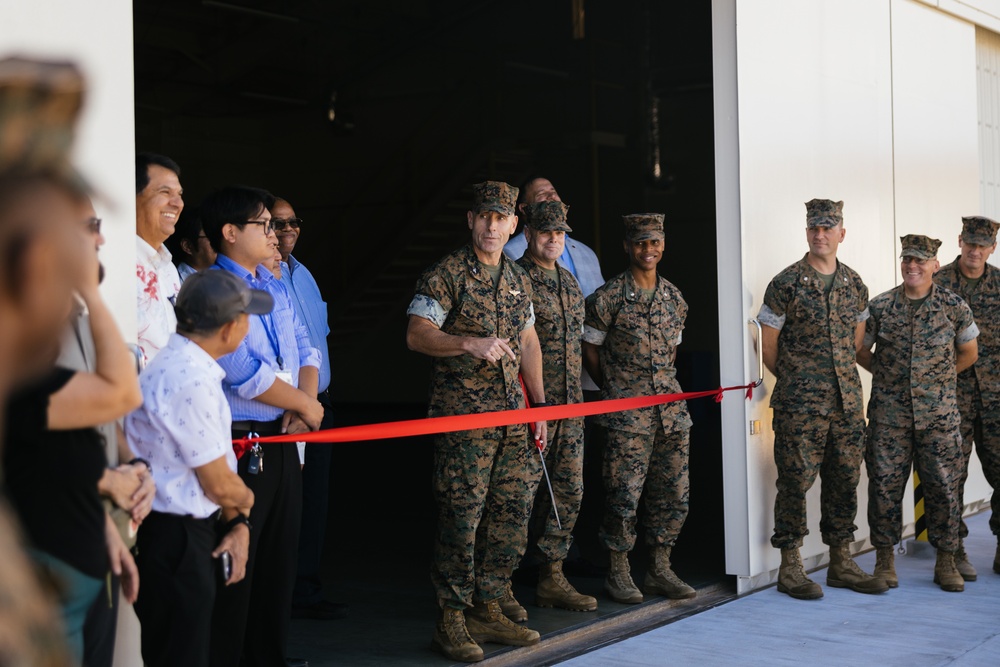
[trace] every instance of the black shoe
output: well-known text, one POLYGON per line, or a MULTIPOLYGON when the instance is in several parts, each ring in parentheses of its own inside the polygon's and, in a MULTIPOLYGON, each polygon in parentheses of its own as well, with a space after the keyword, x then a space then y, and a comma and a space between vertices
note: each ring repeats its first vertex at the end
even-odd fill
POLYGON ((348 614, 349 607, 347 603, 331 602, 323 600, 316 603, 308 605, 297 605, 292 607, 291 617, 296 619, 331 620, 345 618, 348 614))
POLYGON ((286 667, 309 667, 309 664, 307 660, 303 658, 286 658, 286 667))

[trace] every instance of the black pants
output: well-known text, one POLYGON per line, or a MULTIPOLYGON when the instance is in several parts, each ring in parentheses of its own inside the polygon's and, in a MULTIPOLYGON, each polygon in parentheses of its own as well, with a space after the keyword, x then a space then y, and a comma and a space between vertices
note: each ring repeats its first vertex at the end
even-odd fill
MULTIPOLYGON (((263 469, 255 476, 246 472, 251 455, 247 453, 239 460, 238 473, 256 497, 250 518, 252 524, 246 577, 242 582, 219 588, 212 620, 211 666, 216 667, 272 667, 286 665, 285 653, 290 622, 292 594, 295 578, 302 503, 302 476, 296 446, 291 444, 263 444, 263 469)), ((243 438, 247 432, 233 430, 233 438, 243 438)), ((268 435, 262 429, 258 429, 260 436, 268 435)))
MULTIPOLYGON (((327 526, 328 502, 333 445, 326 443, 309 443, 305 449, 305 463, 302 480, 302 514, 296 578, 293 597, 293 606, 315 605, 323 600, 322 586, 320 574, 322 554, 327 526)), ((319 397, 324 407, 324 416, 320 429, 333 428, 332 410, 325 393, 319 397)))
POLYGON ((134 607, 141 624, 141 652, 146 667, 207 667, 209 663, 210 629, 213 604, 216 596, 216 561, 210 556, 217 543, 214 519, 202 519, 152 512, 144 521, 137 538, 140 591, 134 607))
POLYGON ((120 586, 120 578, 109 571, 109 586, 101 593, 87 613, 84 626, 84 667, 112 667, 114 654, 120 586))

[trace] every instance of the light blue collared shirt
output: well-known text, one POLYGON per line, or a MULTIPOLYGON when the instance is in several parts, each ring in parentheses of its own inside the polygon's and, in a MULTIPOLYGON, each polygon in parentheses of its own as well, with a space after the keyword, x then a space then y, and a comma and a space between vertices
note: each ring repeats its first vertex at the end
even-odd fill
POLYGON ((268 389, 276 379, 275 373, 282 370, 290 372, 293 386, 298 386, 300 368, 306 366, 321 367, 322 355, 311 343, 307 329, 300 321, 288 292, 281 281, 275 280, 269 269, 259 264, 254 275, 221 253, 212 268, 229 271, 244 279, 250 287, 268 292, 274 300, 274 309, 268 315, 250 315, 249 331, 244 341, 236 351, 219 359, 218 363, 226 373, 223 383, 223 389, 231 408, 233 421, 251 420, 258 421, 272 421, 282 416, 285 410, 254 400, 268 389))
POLYGON ((309 333, 312 345, 322 353, 322 363, 319 370, 319 380, 318 389, 320 393, 328 389, 331 379, 331 368, 327 338, 330 332, 328 317, 328 305, 323 299, 317 283, 308 269, 289 254, 289 262, 282 262, 281 278, 295 306, 299 320, 304 323, 309 333))
POLYGON ((197 272, 197 269, 194 268, 186 263, 182 262, 177 265, 177 269, 179 277, 182 284, 190 276, 197 272))

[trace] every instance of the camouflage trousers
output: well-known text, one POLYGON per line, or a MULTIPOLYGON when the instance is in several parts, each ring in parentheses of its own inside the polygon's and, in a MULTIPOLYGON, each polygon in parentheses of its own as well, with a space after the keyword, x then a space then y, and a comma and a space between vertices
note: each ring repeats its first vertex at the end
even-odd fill
MULTIPOLYGON (((960 400, 962 446, 963 460, 957 486, 960 511, 964 511, 964 490, 968 475, 968 466, 972 457, 973 442, 986 479, 993 489, 991 505, 990 529, 994 535, 1000 535, 1000 406, 991 406, 991 410, 985 411, 980 393, 976 387, 973 395, 968 402, 960 400)), ((963 519, 960 524, 960 535, 963 539, 969 532, 963 519)))
POLYGON ((910 478, 911 462, 920 475, 929 541, 935 548, 948 552, 957 551, 959 543, 959 529, 961 514, 955 480, 959 476, 963 460, 960 433, 934 430, 917 430, 910 427, 895 427, 870 422, 867 432, 865 459, 869 479, 868 490, 868 516, 872 544, 877 547, 892 546, 902 540, 902 504, 906 485, 910 478))
POLYGON ((819 474, 821 478, 821 511, 820 530, 824 544, 837 545, 853 541, 856 528, 857 492, 864 445, 864 420, 861 414, 834 413, 828 416, 795 413, 775 410, 773 421, 775 435, 774 456, 778 476, 774 513, 775 528, 771 540, 772 547, 780 549, 801 547, 803 536, 808 535, 806 496, 819 474))
POLYGON ((688 513, 689 499, 689 433, 687 429, 666 433, 660 429, 648 434, 609 429, 603 464, 603 475, 606 494, 605 510, 599 538, 610 551, 630 552, 635 545, 638 504, 645 489, 643 524, 647 544, 654 546, 674 546, 688 513))
POLYGON ((501 438, 484 438, 482 430, 443 434, 435 439, 433 488, 438 511, 438 524, 433 557, 431 577, 440 607, 464 609, 480 601, 487 601, 501 597, 525 551, 529 518, 541 467, 533 443, 520 428, 518 435, 501 438))
POLYGON ((548 422, 548 443, 544 455, 562 528, 560 529, 553 511, 551 497, 544 480, 540 482, 532 515, 532 536, 537 535, 537 548, 544 562, 562 561, 567 558, 573 540, 572 533, 579 515, 584 492, 583 483, 583 466, 584 456, 583 417, 548 422))

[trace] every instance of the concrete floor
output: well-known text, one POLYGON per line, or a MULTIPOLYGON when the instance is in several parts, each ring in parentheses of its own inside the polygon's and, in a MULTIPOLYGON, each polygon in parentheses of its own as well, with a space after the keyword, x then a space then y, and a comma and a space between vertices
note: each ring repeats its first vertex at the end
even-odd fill
MULTIPOLYGON (((386 572, 379 578, 370 578, 334 585, 334 597, 351 605, 348 618, 329 621, 293 619, 288 655, 308 659, 311 667, 387 665, 414 667, 444 667, 452 663, 430 649, 430 638, 438 614, 429 578, 427 563, 422 561, 423 568, 386 572)), ((514 584, 515 595, 529 611, 528 625, 542 634, 542 643, 559 642, 559 655, 576 654, 595 645, 619 638, 618 631, 630 616, 662 618, 698 608, 698 601, 681 604, 654 597, 640 605, 620 605, 609 600, 602 592, 603 575, 571 576, 573 582, 581 592, 595 595, 599 601, 599 611, 589 613, 537 608, 533 606, 534 588, 521 571, 514 584), (607 624, 616 629, 610 637, 599 631, 607 624)), ((519 665, 552 664, 551 651, 513 648, 485 643, 486 663, 519 665)), ((719 584, 718 579, 693 576, 687 580, 700 590, 731 589, 730 584, 719 584)), ((636 568, 636 577, 641 581, 641 570, 636 568)))
MULTIPOLYGON (((639 666, 806 665, 810 667, 865 665, 912 667, 951 665, 966 667, 994 667, 1000 663, 1000 576, 991 570, 997 543, 988 526, 988 511, 966 519, 971 533, 965 544, 971 561, 980 573, 977 582, 967 582, 964 593, 946 593, 933 583, 934 552, 930 549, 911 549, 911 553, 896 557, 900 587, 874 597, 826 587, 823 600, 798 601, 769 588, 687 618, 563 662, 571 667, 639 666)), ((859 556, 858 563, 869 572, 874 567, 874 552, 859 556)), ((818 583, 826 582, 823 569, 812 576, 818 583)))
MULTIPOLYGON (((968 582, 964 593, 946 593, 933 584, 934 551, 925 545, 895 559, 901 587, 872 597, 826 586, 823 600, 796 601, 770 587, 737 600, 728 578, 686 576, 700 590, 697 601, 680 603, 654 598, 638 606, 617 605, 602 595, 600 574, 570 577, 581 591, 598 596, 600 611, 582 614, 532 607, 533 588, 521 572, 514 591, 530 612, 529 626, 542 632, 542 643, 536 647, 517 649, 485 644, 488 667, 564 664, 574 667, 632 666, 801 665, 816 667, 851 665, 996 667, 1000 659, 1000 577, 991 570, 996 541, 988 529, 988 511, 966 519, 971 533, 965 545, 980 576, 977 582, 968 582)), ((289 654, 308 658, 312 667, 384 665, 445 667, 449 662, 428 648, 436 612, 425 563, 411 559, 407 570, 386 571, 380 579, 367 574, 353 583, 337 583, 334 596, 351 604, 350 618, 333 621, 294 620, 289 654)), ((870 572, 874 565, 874 552, 859 555, 858 563, 870 572)), ((821 584, 826 581, 823 568, 811 576, 821 584)), ((638 579, 642 568, 634 567, 638 579)))

